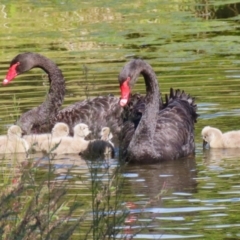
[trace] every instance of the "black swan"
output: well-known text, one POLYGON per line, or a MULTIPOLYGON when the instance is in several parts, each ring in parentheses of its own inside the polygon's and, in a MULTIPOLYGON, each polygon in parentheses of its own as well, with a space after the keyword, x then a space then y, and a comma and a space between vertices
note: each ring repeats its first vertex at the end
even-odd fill
POLYGON ((170 96, 166 98, 166 104, 162 107, 158 105, 162 104, 160 98, 159 88, 155 73, 150 65, 140 59, 135 59, 126 64, 120 73, 119 78, 121 93, 120 105, 123 107, 128 103, 131 89, 140 74, 142 74, 144 78, 146 86, 146 90, 145 105, 141 102, 134 105, 130 111, 127 106, 125 115, 129 118, 125 122, 122 130, 120 152, 123 159, 132 163, 155 163, 167 160, 177 159, 194 153, 195 148, 194 137, 194 124, 197 118, 196 107, 193 98, 179 90, 174 91, 170 89, 170 96))
POLYGON ((27 52, 18 55, 12 60, 6 77, 3 82, 3 85, 7 85, 11 81, 17 76, 33 68, 42 68, 48 75, 50 86, 46 100, 40 105, 22 114, 16 123, 22 128, 24 134, 50 132, 56 122, 63 122, 68 124, 70 129, 70 134, 73 134, 73 127, 77 124, 82 122, 89 126, 95 136, 97 136, 103 126, 109 126, 115 137, 116 137, 120 130, 122 125, 122 119, 121 117, 122 109, 119 105, 119 98, 111 96, 101 96, 79 102, 60 110, 60 108, 64 99, 65 91, 65 81, 61 71, 53 61, 39 54, 35 53, 27 52))

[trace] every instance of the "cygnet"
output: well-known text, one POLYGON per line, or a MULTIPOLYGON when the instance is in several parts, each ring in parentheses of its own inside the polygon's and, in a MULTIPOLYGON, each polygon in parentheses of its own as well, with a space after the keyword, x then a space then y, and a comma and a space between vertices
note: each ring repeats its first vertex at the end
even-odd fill
POLYGON ((202 129, 202 133, 201 134, 203 138, 204 146, 208 143, 211 148, 240 148, 240 130, 235 131, 231 131, 224 133, 222 133, 219 129, 208 126, 207 126, 202 129))
POLYGON ((70 136, 54 138, 50 141, 44 141, 42 144, 42 150, 49 151, 47 152, 51 151, 53 153, 59 154, 74 153, 79 153, 87 148, 89 141, 84 140, 84 139, 87 135, 91 133, 88 126, 86 124, 80 123, 81 124, 77 124, 74 128, 74 135, 75 136, 71 137, 70 136))
POLYGON ((27 152, 29 148, 27 141, 22 138, 22 131, 20 127, 16 125, 10 126, 7 132, 7 135, 0 136, 0 153, 20 153, 27 152))
POLYGON ((51 139, 54 138, 64 137, 69 135, 69 128, 67 124, 62 122, 57 122, 53 128, 51 133, 41 134, 37 134, 25 135, 23 138, 28 142, 29 146, 34 147, 32 148, 36 151, 41 151, 42 147, 42 143, 46 141, 51 142, 51 139))
POLYGON ((101 130, 100 137, 101 135, 101 140, 102 140, 109 142, 114 148, 114 145, 111 141, 111 140, 113 137, 112 133, 111 132, 109 127, 103 127, 101 130))

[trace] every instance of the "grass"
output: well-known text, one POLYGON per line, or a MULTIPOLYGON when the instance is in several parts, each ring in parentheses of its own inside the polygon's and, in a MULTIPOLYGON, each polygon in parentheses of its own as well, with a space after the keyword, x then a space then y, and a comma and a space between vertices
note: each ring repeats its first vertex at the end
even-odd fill
POLYGON ((89 167, 90 172, 91 176, 91 184, 90 188, 91 192, 92 216, 92 223, 89 229, 89 233, 87 234, 85 239, 89 239, 91 234, 91 238, 95 240, 100 239, 117 239, 117 237, 121 232, 121 228, 117 227, 124 225, 125 220, 129 213, 129 210, 122 204, 124 201, 124 196, 122 192, 124 180, 122 176, 122 171, 124 167, 119 165, 114 167, 105 161, 97 161, 96 163, 90 162, 89 167))
POLYGON ((69 239, 82 220, 83 216, 76 218, 74 224, 69 224, 72 214, 83 204, 80 202, 73 202, 71 205, 65 197, 67 193, 67 181, 52 181, 54 174, 54 168, 49 168, 47 172, 42 171, 37 167, 38 163, 29 160, 25 166, 21 164, 14 165, 18 168, 17 173, 9 177, 8 182, 3 184, 0 196, 0 205, 1 209, 0 218, 0 234, 3 239, 69 239), (41 177, 38 177, 39 173, 41 177))
MULTIPOLYGON (((54 167, 55 155, 50 152, 43 157, 48 159, 45 170, 40 167, 43 158, 36 160, 31 156, 25 161, 21 163, 17 161, 17 153, 14 163, 8 169, 7 165, 9 160, 4 158, 2 162, 7 162, 6 167, 2 163, 2 179, 4 179, 1 189, 0 198, 0 239, 79 239, 79 235, 83 239, 116 239, 116 236, 122 231, 117 227, 123 224, 129 212, 123 204, 122 186, 123 182, 122 172, 123 166, 118 165, 113 166, 107 160, 101 160, 87 161, 87 165, 90 176, 86 185, 90 194, 88 201, 80 199, 81 194, 77 193, 68 195, 71 191, 69 184, 71 184, 67 178, 56 180, 56 168, 54 167)), ((73 168, 69 168, 64 176, 71 176, 73 168)), ((80 180, 85 184, 79 175, 80 180)))

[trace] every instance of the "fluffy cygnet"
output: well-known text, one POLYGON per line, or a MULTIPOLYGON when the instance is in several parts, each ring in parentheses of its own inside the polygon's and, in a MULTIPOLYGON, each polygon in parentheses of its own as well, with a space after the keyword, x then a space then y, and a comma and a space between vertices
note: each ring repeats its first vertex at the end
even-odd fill
POLYGON ((102 140, 90 140, 88 144, 86 149, 80 152, 80 156, 81 156, 85 158, 93 160, 94 159, 103 158, 105 159, 114 158, 115 154, 114 148, 113 147, 109 142, 102 140))
POLYGON ((58 123, 56 123, 52 130, 51 134, 53 138, 62 137, 68 136, 69 134, 69 127, 66 123, 60 122, 58 123))
POLYGON ((89 141, 89 143, 86 149, 87 150, 81 151, 80 155, 84 157, 84 158, 91 159, 91 160, 101 158, 105 159, 114 158, 115 152, 113 143, 109 140, 111 140, 113 136, 110 130, 111 129, 107 127, 103 127, 100 132, 101 140, 93 140, 89 141))
POLYGON ((53 128, 51 133, 41 134, 37 134, 25 135, 23 138, 28 142, 29 146, 31 146, 33 147, 35 151, 41 151, 42 147, 43 146, 41 146, 44 141, 46 141, 50 142, 52 138, 56 138, 68 136, 69 134, 69 128, 67 124, 60 122, 58 124, 57 122, 53 128))
POLYGON ((91 132, 86 124, 80 123, 81 124, 77 124, 74 128, 74 136, 72 137, 67 136, 65 137, 60 137, 51 139, 51 141, 44 141, 42 144, 42 150, 49 151, 53 153, 59 154, 74 153, 79 153, 87 148, 89 141, 84 140, 85 137, 91 132))
POLYGON ((204 147, 205 146, 207 142, 211 148, 240 148, 240 130, 235 131, 231 131, 224 133, 222 133, 219 129, 208 126, 207 126, 202 129, 202 135, 204 143, 204 147))
POLYGON ((114 145, 111 141, 111 140, 113 137, 112 133, 111 132, 109 127, 103 127, 100 134, 101 138, 101 140, 103 140, 109 142, 114 148, 114 145))
POLYGON ((22 138, 22 131, 20 127, 16 125, 14 125, 10 127, 7 132, 7 135, 0 136, 0 153, 16 153, 27 152, 29 148, 27 141, 22 138))

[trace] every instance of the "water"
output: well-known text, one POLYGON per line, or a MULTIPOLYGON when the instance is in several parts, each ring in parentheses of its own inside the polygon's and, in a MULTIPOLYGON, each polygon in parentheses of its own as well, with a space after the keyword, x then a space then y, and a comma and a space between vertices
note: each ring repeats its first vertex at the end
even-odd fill
MULTIPOLYGON (((0 37, 1 60, 0 75, 3 80, 11 59, 20 52, 31 51, 40 53, 54 60, 63 71, 66 81, 67 91, 63 107, 90 96, 104 95, 110 93, 119 95, 117 76, 123 65, 133 57, 140 57, 148 61, 157 73, 162 93, 168 93, 170 87, 183 89, 196 98, 200 116, 195 127, 196 154, 188 159, 159 165, 144 166, 129 166, 125 169, 123 190, 126 204, 131 214, 126 218, 124 232, 129 235, 136 233, 135 239, 176 239, 180 238, 207 239, 240 239, 240 218, 238 212, 240 205, 239 171, 240 167, 240 151, 231 150, 202 150, 201 129, 207 125, 217 127, 224 131, 239 129, 240 107, 239 109, 240 70, 239 19, 240 1, 225 0, 213 1, 188 0, 132 1, 90 1, 19 1, 8 0, 0 2, 0 20, 1 24, 0 37)), ((44 99, 48 84, 44 73, 37 68, 16 78, 14 82, 8 86, 0 88, 1 97, 0 114, 1 123, 0 128, 1 133, 5 133, 7 126, 15 121, 19 114, 41 103, 44 99)), ((74 193, 78 192, 80 199, 84 198, 86 206, 90 208, 85 196, 90 194, 87 190, 91 177, 86 162, 75 157, 61 160, 52 164, 56 167, 56 179, 61 179, 68 175, 70 192, 74 193), (67 171, 71 168, 72 172, 67 171)), ((144 93, 144 84, 142 80, 137 83, 134 90, 144 93)), ((11 169, 12 165, 2 162, 2 169, 11 169)), ((42 168, 48 165, 47 161, 38 167, 42 168)), ((111 165, 116 166, 116 161, 112 160, 111 165)))

